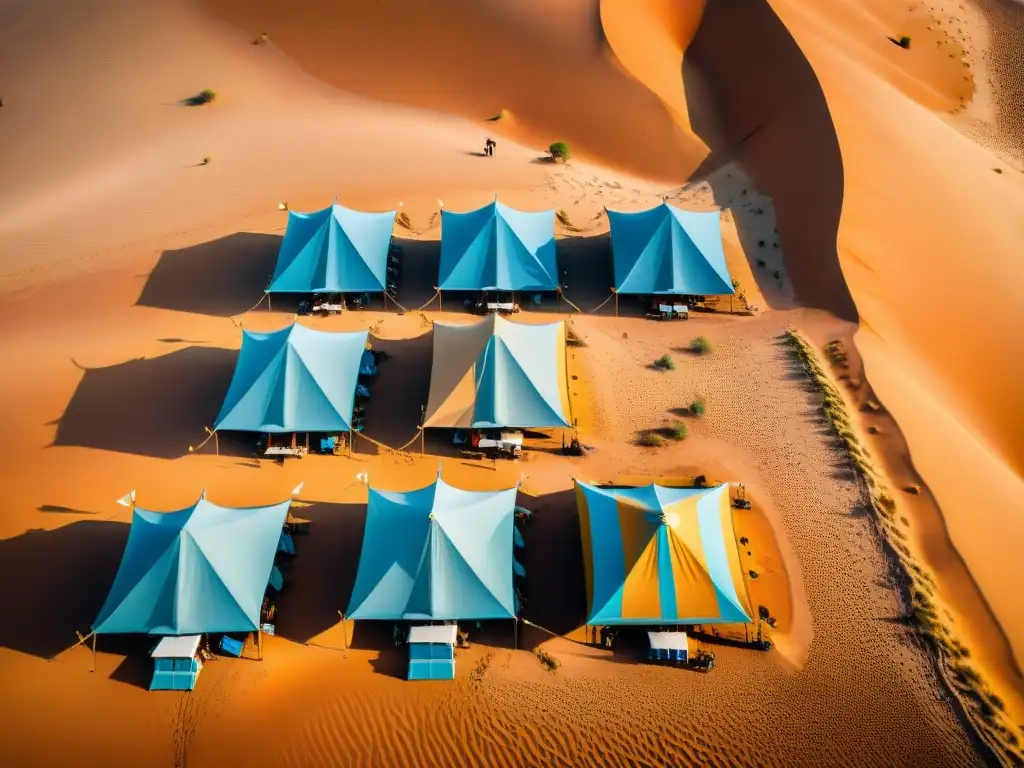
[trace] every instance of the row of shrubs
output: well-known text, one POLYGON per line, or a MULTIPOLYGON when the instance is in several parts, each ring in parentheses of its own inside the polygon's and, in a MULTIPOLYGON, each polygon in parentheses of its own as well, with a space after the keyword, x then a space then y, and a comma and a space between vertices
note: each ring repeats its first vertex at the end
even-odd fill
MULTIPOLYGON (((1013 764, 1019 764, 1020 758, 1016 749, 1021 740, 1006 720, 1005 703, 989 689, 982 677, 967 661, 971 656, 970 649, 954 636, 948 622, 942 616, 934 598, 936 587, 933 576, 918 563, 906 543, 907 534, 897 526, 895 499, 890 495, 867 450, 861 443, 852 425, 843 396, 827 374, 812 346, 794 330, 788 329, 786 338, 796 358, 809 376, 821 389, 824 412, 833 430, 842 442, 854 468, 867 487, 870 507, 875 514, 876 527, 894 552, 908 586, 911 618, 939 656, 941 664, 948 660, 955 682, 955 689, 965 703, 965 709, 981 737, 989 747, 1013 764)), ((847 361, 840 345, 831 342, 825 352, 840 366, 847 361)))

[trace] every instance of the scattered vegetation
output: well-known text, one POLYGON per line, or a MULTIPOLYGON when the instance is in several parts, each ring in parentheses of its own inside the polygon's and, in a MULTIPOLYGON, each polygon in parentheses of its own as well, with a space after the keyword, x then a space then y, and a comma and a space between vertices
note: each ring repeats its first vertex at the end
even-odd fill
POLYGON ((401 226, 406 229, 411 229, 412 227, 411 219, 405 211, 402 211, 397 214, 396 219, 397 223, 401 226))
POLYGON ((563 141, 557 141, 549 145, 548 152, 552 159, 555 160, 567 161, 571 155, 569 146, 563 141))
POLYGON ((747 536, 744 536, 740 537, 739 541, 742 546, 746 546, 749 544, 749 540, 747 536))
POLYGON ((636 439, 636 444, 645 447, 661 447, 665 445, 665 439, 655 431, 651 430, 647 430, 639 433, 636 439))
MULTIPOLYGON (((1003 174, 1003 169, 998 167, 993 169, 995 173, 999 174, 1003 174)), ((0 107, 4 106, 3 105, 3 101, 4 100, 0 99, 0 107)))
POLYGON ((911 37, 904 35, 899 37, 890 36, 888 39, 896 45, 904 49, 909 49, 911 45, 911 37))
POLYGON ((184 100, 184 104, 187 106, 199 106, 211 103, 216 97, 216 92, 211 89, 205 89, 194 96, 189 97, 184 100))
MULTIPOLYGON (((953 635, 949 613, 943 618, 933 597, 935 590, 934 578, 914 558, 913 553, 904 542, 906 535, 898 526, 896 504, 868 455, 856 442, 845 400, 828 376, 813 349, 798 333, 791 329, 784 334, 795 358, 823 393, 823 410, 833 429, 844 443, 849 458, 859 478, 863 482, 876 529, 893 554, 903 577, 909 599, 908 616, 939 657, 939 671, 957 697, 980 738, 1004 763, 1015 764, 1021 758, 1014 748, 1018 740, 1013 727, 991 699, 993 694, 980 674, 963 661, 970 657, 970 649, 953 635), (953 679, 947 677, 947 667, 953 679)), ((861 409, 872 412, 881 408, 877 402, 869 401, 861 409)))
POLYGON ((537 648, 533 651, 540 663, 549 671, 555 671, 561 666, 560 662, 544 650, 541 648, 537 648))
POLYGON ((654 362, 655 367, 665 370, 675 370, 676 365, 672 357, 668 354, 664 354, 654 362))
POLYGON ((579 336, 570 325, 566 324, 566 345, 572 347, 586 347, 587 345, 584 339, 579 336))
POLYGON ((748 573, 750 579, 755 579, 759 578, 759 574, 758 572, 753 570, 749 570, 748 573))
POLYGON ((567 212, 563 209, 560 208, 556 210, 556 218, 563 226, 566 229, 573 232, 580 232, 581 230, 572 223, 567 212))
POLYGON ((212 161, 212 157, 210 156, 204 156, 202 159, 201 164, 205 166, 205 165, 209 165, 212 161))
POLYGON ((824 348, 826 355, 835 367, 849 368, 848 359, 842 340, 832 340, 827 343, 824 348))
POLYGON ((501 109, 498 114, 491 117, 487 118, 487 121, 495 122, 503 120, 508 118, 510 113, 507 109, 501 109))
POLYGON ((671 440, 677 441, 681 441, 686 439, 688 435, 688 431, 686 423, 676 420, 666 429, 667 435, 671 440))
POLYGON ((691 403, 688 410, 695 416, 699 417, 704 415, 706 411, 706 404, 704 398, 698 395, 691 403))
POLYGON ((703 336, 699 336, 692 339, 689 345, 689 349, 692 353, 699 354, 706 354, 711 352, 712 346, 709 340, 703 336))
POLYGON ((253 40, 253 45, 266 45, 269 39, 267 32, 262 32, 259 36, 253 40))

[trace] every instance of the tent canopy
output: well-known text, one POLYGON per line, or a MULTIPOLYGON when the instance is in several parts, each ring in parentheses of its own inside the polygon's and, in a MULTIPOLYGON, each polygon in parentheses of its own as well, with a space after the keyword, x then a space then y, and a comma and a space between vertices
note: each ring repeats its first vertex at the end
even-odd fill
POLYGON ((330 207, 311 213, 289 212, 286 232, 281 245, 273 277, 268 292, 275 293, 352 292, 385 292, 387 259, 390 247, 396 212, 360 212, 335 204, 330 207))
POLYGON ((735 293, 726 263, 721 233, 719 211, 698 212, 681 210, 664 202, 655 208, 638 212, 608 211, 611 234, 616 292, 624 294, 722 295, 735 293))
POLYGON ((514 511, 517 488, 491 492, 467 491, 454 488, 439 478, 432 486, 408 492, 387 492, 370 488, 365 532, 357 574, 346 618, 378 620, 413 620, 502 619, 515 618, 517 611, 512 579, 514 511))
POLYGON ((665 487, 656 485, 634 488, 603 488, 576 481, 576 490, 584 554, 584 566, 588 600, 588 624, 607 625, 691 624, 696 623, 744 623, 751 620, 750 601, 739 558, 727 485, 707 489, 665 487))
POLYGON ((184 510, 164 513, 135 508, 126 548, 111 589, 92 629, 98 634, 198 635, 203 633, 256 631, 259 627, 260 610, 290 501, 263 507, 225 508, 202 499, 184 510))
POLYGON ((488 290, 517 291, 529 290, 554 291, 559 286, 556 258, 554 233, 555 211, 521 212, 496 201, 474 211, 458 213, 442 209, 442 229, 439 288, 443 290, 474 291, 488 290))
POLYGON ((568 427, 570 411, 566 378, 565 327, 563 322, 540 325, 517 323, 494 314, 473 325, 434 324, 433 357, 430 388, 424 426, 464 428, 532 427, 568 427))
POLYGON ((272 433, 291 432, 337 432, 350 430, 356 386, 368 336, 367 331, 336 333, 319 331, 297 324, 276 331, 266 332, 243 331, 242 345, 233 377, 220 413, 215 423, 215 429, 272 433))

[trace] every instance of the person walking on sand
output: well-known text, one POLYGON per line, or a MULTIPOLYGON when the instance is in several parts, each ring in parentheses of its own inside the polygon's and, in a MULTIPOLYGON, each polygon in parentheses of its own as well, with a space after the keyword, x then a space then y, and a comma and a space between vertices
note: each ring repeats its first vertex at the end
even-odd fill
POLYGON ((496 142, 489 138, 487 138, 485 144, 485 156, 493 156, 494 152, 494 147, 496 147, 496 142))

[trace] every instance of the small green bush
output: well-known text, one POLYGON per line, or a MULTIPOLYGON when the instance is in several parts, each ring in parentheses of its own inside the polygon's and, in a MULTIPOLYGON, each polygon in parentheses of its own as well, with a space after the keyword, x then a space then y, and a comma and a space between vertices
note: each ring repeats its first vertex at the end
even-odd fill
POLYGON ((668 429, 668 435, 672 440, 679 441, 685 440, 688 435, 688 430, 686 424, 680 421, 674 421, 668 429))
POLYGON ((698 395, 690 404, 689 409, 692 414, 699 417, 704 415, 706 411, 706 404, 704 398, 698 395))
POLYGON ((201 106, 212 102, 216 97, 216 92, 211 89, 205 89, 202 91, 184 100, 184 104, 188 106, 201 106))
POLYGON ((909 49, 911 45, 911 39, 909 36, 903 35, 895 41, 898 46, 904 49, 909 49))
POLYGON ((201 164, 203 165, 207 165, 211 163, 212 161, 212 157, 210 156, 204 156, 202 159, 201 164))
POLYGON ((666 370, 674 370, 676 367, 674 360, 670 355, 665 354, 655 361, 654 365, 659 368, 666 370))
POLYGON ((506 109, 501 109, 498 114, 491 117, 487 118, 488 121, 494 122, 503 120, 508 118, 510 112, 506 109))
POLYGON ((690 351, 697 354, 703 354, 710 353, 712 349, 710 341, 705 336, 698 336, 691 340, 689 347, 690 351))
POLYGON ((637 436, 636 443, 641 446, 646 447, 662 447, 665 443, 664 438, 656 432, 652 431, 644 431, 637 436))
POLYGON ((557 141, 549 145, 548 151, 552 159, 565 161, 570 158, 570 150, 568 145, 563 141, 557 141))

